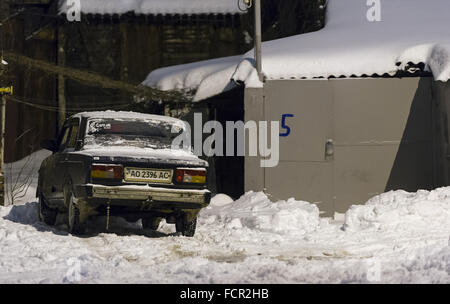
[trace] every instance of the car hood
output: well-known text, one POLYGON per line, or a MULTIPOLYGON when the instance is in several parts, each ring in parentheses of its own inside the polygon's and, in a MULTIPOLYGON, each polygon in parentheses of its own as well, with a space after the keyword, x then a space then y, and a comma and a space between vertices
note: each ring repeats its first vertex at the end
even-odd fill
POLYGON ((90 146, 73 153, 87 155, 93 157, 98 157, 101 159, 108 159, 112 161, 117 160, 122 160, 126 159, 131 160, 148 160, 153 162, 171 163, 195 165, 208 167, 208 163, 195 155, 192 152, 184 150, 166 149, 158 149, 123 146, 110 146, 106 147, 102 146, 90 146))

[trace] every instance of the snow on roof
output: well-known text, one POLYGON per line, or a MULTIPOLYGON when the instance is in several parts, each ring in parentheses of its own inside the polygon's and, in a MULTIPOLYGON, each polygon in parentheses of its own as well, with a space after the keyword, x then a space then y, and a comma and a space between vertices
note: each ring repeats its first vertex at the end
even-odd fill
POLYGON ((193 99, 195 101, 204 99, 208 97, 213 96, 222 91, 227 91, 234 87, 234 83, 230 81, 236 69, 237 64, 242 60, 242 55, 209 60, 170 67, 158 69, 149 74, 143 83, 144 85, 157 88, 161 90, 176 90, 181 91, 190 95, 191 91, 195 92, 193 99))
MULTIPOLYGON (((381 0, 381 21, 370 22, 367 17, 370 7, 363 0, 329 0, 327 11, 327 22, 325 28, 315 32, 264 42, 262 49, 262 65, 263 73, 268 80, 281 79, 309 79, 318 78, 384 75, 394 76, 400 71, 410 71, 411 65, 423 63, 425 71, 431 72, 437 81, 448 81, 450 77, 450 1, 446 0, 425 1, 421 0, 381 0)), ((143 83, 165 90, 176 89, 181 90, 185 89, 198 90, 193 99, 195 101, 216 95, 235 86, 228 79, 244 82, 247 87, 259 87, 263 85, 258 81, 253 68, 253 50, 240 57, 229 57, 230 60, 220 59, 160 69, 151 73, 143 83), (218 63, 224 64, 222 70, 215 69, 210 73, 211 65, 218 67, 218 63)))
MULTIPOLYGON (((151 14, 155 15, 160 14, 164 15, 169 14, 185 14, 189 15, 198 14, 232 14, 243 13, 238 8, 236 0, 80 0, 81 6, 81 12, 87 14, 123 14, 128 12, 132 12, 136 14, 151 14)), ((59 13, 67 13, 67 0, 59 0, 59 13)))

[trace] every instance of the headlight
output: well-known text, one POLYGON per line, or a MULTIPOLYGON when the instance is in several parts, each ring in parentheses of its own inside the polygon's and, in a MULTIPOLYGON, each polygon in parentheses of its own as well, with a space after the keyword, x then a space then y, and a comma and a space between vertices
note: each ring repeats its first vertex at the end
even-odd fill
POLYGON ((206 181, 206 169, 202 168, 198 169, 185 169, 181 168, 176 170, 176 181, 179 183, 205 183, 206 181))

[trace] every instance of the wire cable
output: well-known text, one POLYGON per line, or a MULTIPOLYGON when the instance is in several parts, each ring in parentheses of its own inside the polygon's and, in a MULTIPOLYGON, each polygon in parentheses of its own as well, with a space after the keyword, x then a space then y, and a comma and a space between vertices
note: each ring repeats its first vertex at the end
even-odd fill
MULTIPOLYGON (((97 107, 93 107, 85 108, 87 107, 75 108, 66 108, 66 112, 72 114, 73 114, 81 112, 88 110, 93 111, 98 111, 112 109, 117 110, 125 108, 133 104, 134 103, 122 103, 124 104, 110 105, 97 107)), ((12 96, 6 96, 7 99, 14 102, 32 107, 38 109, 46 111, 56 112, 60 111, 59 107, 55 106, 46 105, 38 104, 30 102, 25 101, 12 96)))

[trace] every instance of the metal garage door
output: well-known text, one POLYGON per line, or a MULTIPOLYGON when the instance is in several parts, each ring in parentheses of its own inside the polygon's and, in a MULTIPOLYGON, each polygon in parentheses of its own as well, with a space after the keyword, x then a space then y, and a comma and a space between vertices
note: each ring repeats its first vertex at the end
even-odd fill
POLYGON ((287 122, 292 131, 289 136, 280 138, 280 162, 278 167, 264 169, 264 183, 266 190, 276 198, 286 199, 290 197, 320 203, 319 208, 329 214, 335 211, 345 212, 351 204, 363 203, 372 196, 393 189, 401 189, 412 191, 419 189, 431 189, 433 185, 433 154, 431 96, 431 78, 380 79, 296 80, 267 81, 264 90, 264 116, 266 120, 281 120, 282 114, 294 114, 287 122), (325 152, 328 140, 332 140, 333 156, 327 158, 325 152))

